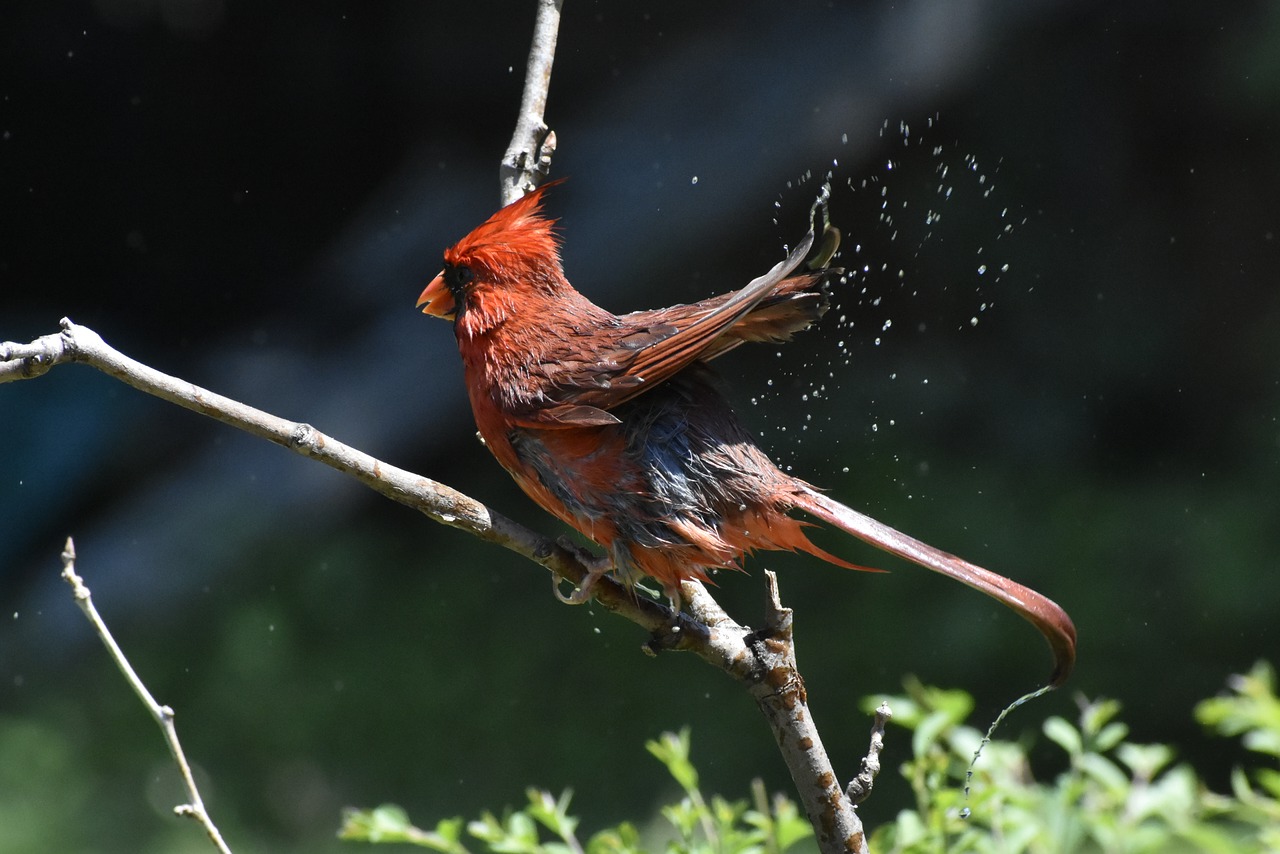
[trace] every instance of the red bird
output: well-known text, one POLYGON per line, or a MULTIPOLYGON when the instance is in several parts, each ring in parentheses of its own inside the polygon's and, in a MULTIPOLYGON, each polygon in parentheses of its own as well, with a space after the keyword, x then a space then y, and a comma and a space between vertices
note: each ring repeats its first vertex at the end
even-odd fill
POLYGON ((444 268, 420 294, 422 312, 453 321, 476 425, 489 450, 533 500, 608 552, 572 600, 587 601, 594 579, 611 568, 629 585, 647 575, 660 583, 678 610, 680 582, 707 579, 708 570, 739 567, 744 556, 758 550, 801 550, 841 567, 859 568, 810 543, 797 510, 887 551, 969 585, 1007 605, 1038 628, 1051 646, 1055 662, 1051 685, 1063 683, 1075 663, 1076 630, 1067 614, 1051 600, 1017 583, 911 538, 822 494, 816 487, 781 471, 753 441, 713 383, 708 362, 746 341, 782 342, 811 325, 827 308, 824 286, 832 270, 792 274, 813 246, 813 231, 778 265, 740 290, 695 303, 617 316, 589 301, 565 279, 554 222, 541 213, 545 185, 502 209, 444 253, 444 268))

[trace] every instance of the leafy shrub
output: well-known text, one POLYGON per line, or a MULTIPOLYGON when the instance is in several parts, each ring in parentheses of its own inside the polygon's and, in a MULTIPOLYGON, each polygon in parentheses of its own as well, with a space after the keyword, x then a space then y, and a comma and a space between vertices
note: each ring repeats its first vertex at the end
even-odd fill
MULTIPOLYGON (((1280 850, 1280 771, 1273 767, 1234 770, 1230 795, 1211 792, 1188 763, 1176 763, 1172 746, 1132 742, 1116 700, 1081 701, 1076 722, 1052 716, 1043 723, 1043 734, 1064 751, 1069 766, 1051 782, 1035 781, 1023 744, 989 741, 970 773, 970 760, 982 742, 981 732, 963 724, 974 704, 965 692, 933 688, 908 680, 904 695, 890 698, 894 722, 911 733, 913 757, 900 768, 915 793, 916 804, 873 832, 869 847, 877 854, 1120 852, 1205 852, 1225 854, 1280 850)), ((442 820, 431 830, 421 830, 396 806, 348 812, 340 836, 350 840, 409 843, 449 854, 627 854, 781 854, 801 841, 814 848, 812 829, 793 801, 779 794, 770 799, 757 779, 750 800, 730 801, 701 793, 697 770, 690 760, 690 735, 686 731, 665 734, 646 745, 684 790, 682 799, 659 810, 666 832, 637 830, 640 825, 629 821, 597 832, 583 843, 577 835, 578 820, 568 814, 571 797, 530 788, 526 807, 464 823, 459 817, 442 820)), ((1280 707, 1272 666, 1260 661, 1249 673, 1228 679, 1229 693, 1199 703, 1196 718, 1216 735, 1235 738, 1249 751, 1280 759, 1280 707)), ((865 701, 869 711, 882 700, 865 701)))

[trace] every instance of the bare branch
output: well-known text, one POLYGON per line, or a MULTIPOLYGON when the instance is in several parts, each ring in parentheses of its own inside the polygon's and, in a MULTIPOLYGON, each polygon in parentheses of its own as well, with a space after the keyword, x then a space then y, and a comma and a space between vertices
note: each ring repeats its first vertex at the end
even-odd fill
POLYGON ((544 118, 563 0, 539 0, 531 48, 526 70, 525 84, 514 134, 501 163, 500 176, 502 205, 507 205, 521 197, 547 176, 556 145, 555 134, 548 129, 544 118))
MULTIPOLYGON (((516 523, 466 495, 443 484, 389 464, 318 431, 310 425, 283 419, 151 368, 110 347, 94 330, 63 318, 60 333, 43 336, 28 344, 0 343, 0 383, 40 376, 56 365, 73 362, 89 365, 135 388, 277 444, 350 475, 381 494, 424 513, 435 521, 460 529, 486 541, 497 543, 538 563, 560 576, 580 582, 588 570, 572 551, 516 523)), ((596 600, 606 609, 616 611, 650 631, 669 631, 674 617, 668 608, 652 600, 639 599, 611 579, 603 578, 596 586, 596 600)))
MULTIPOLYGON (((589 571, 575 550, 533 532, 451 487, 380 461, 305 424, 280 418, 146 366, 112 348, 93 330, 63 318, 62 331, 26 344, 0 343, 0 383, 42 375, 56 365, 73 362, 88 365, 142 391, 270 441, 350 475, 382 495, 418 510, 434 520, 508 548, 558 575, 580 583, 589 571)), ((651 652, 670 649, 690 651, 745 685, 770 723, 824 851, 857 852, 865 850, 861 824, 839 785, 808 709, 803 683, 797 670, 791 632, 792 614, 780 604, 775 574, 766 571, 769 594, 765 630, 755 633, 731 619, 699 582, 684 582, 680 592, 690 614, 676 613, 660 603, 637 595, 606 575, 595 581, 595 602, 644 628, 652 636, 645 648, 651 652)))
MULTIPOLYGON (((645 650, 681 649, 691 651, 745 685, 770 724, 824 852, 866 852, 863 828, 850 800, 841 790, 808 708, 804 686, 795 664, 791 611, 781 606, 775 574, 766 572, 769 595, 765 630, 756 633, 732 620, 700 582, 684 581, 680 592, 692 618, 634 594, 608 576, 592 577, 590 586, 596 602, 645 628, 652 636, 645 650)), ((155 370, 130 359, 107 345, 96 332, 63 319, 61 334, 44 336, 28 345, 0 344, 0 382, 35 377, 64 362, 83 362, 145 392, 239 428, 347 473, 384 495, 419 510, 433 519, 510 549, 548 568, 555 577, 583 583, 591 571, 575 548, 539 536, 450 487, 387 464, 323 434, 306 424, 287 421, 155 370)), ((540 0, 517 128, 501 165, 502 204, 516 200, 546 176, 556 141, 543 122, 562 0, 540 0)))
POLYGON ((781 605, 776 574, 765 570, 767 591, 765 628, 744 638, 756 663, 748 689, 770 726, 817 838, 820 849, 823 853, 865 854, 868 850, 862 823, 852 803, 842 790, 822 742, 807 701, 807 692, 797 667, 793 634, 793 611, 781 605))
MULTIPOLYGON (((804 685, 796 666, 791 610, 781 606, 775 573, 766 572, 768 595, 764 630, 754 632, 732 620, 700 582, 685 581, 680 594, 692 617, 641 597, 606 575, 590 579, 594 601, 646 629, 652 636, 645 650, 690 650, 745 686, 770 724, 824 854, 863 854, 868 851, 862 825, 853 805, 868 795, 883 741, 883 719, 877 715, 877 731, 860 776, 842 792, 809 710, 804 685), (865 789, 854 788, 869 773, 865 789)), ((591 571, 577 548, 542 537, 446 485, 390 465, 326 435, 307 424, 288 421, 148 367, 111 348, 95 331, 63 319, 60 333, 43 336, 28 344, 0 343, 0 383, 39 376, 61 363, 78 362, 94 367, 142 391, 266 439, 350 475, 376 491, 443 523, 503 546, 547 568, 556 577, 582 584, 591 571)), ((500 169, 503 205, 513 202, 547 176, 557 140, 543 122, 563 0, 540 0, 518 121, 500 169)), ((124 672, 163 728, 190 790, 193 802, 177 809, 202 821, 220 850, 227 851, 205 812, 172 728, 172 710, 157 705, 122 656, 99 619, 90 615, 124 672)), ((87 614, 93 609, 88 594, 71 567, 74 557, 68 540, 68 571, 87 614)))
POLYGON ((133 668, 94 606, 89 590, 75 570, 75 553, 73 541, 69 536, 61 556, 63 567, 62 577, 72 586, 76 603, 89 620, 133 691, 139 697, 161 729, 170 752, 179 770, 187 790, 189 802, 173 808, 176 815, 192 818, 200 824, 217 850, 225 854, 232 854, 219 830, 206 810, 188 762, 179 741, 174 720, 175 714, 172 708, 158 703, 133 668))
POLYGON ((893 716, 887 701, 881 703, 876 711, 868 752, 862 760, 859 773, 850 783, 845 794, 853 805, 861 804, 870 795, 875 779, 881 769, 879 758, 884 746, 884 737, 885 725, 893 716))

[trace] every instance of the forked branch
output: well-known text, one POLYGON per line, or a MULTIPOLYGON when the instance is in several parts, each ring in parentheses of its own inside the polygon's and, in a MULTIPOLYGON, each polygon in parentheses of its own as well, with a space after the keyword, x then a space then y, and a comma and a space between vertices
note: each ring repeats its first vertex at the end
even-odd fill
MULTIPOLYGON (((26 344, 0 343, 0 383, 38 377, 60 364, 79 363, 93 367, 139 390, 267 440, 348 474, 382 495, 418 510, 434 520, 507 548, 549 569, 554 575, 580 582, 589 572, 574 550, 524 527, 449 486, 388 464, 318 431, 310 425, 281 418, 144 365, 109 346, 95 331, 63 318, 60 331, 26 344)), ((685 581, 681 593, 690 613, 675 613, 659 602, 637 596, 605 575, 594 585, 596 603, 644 628, 652 636, 647 648, 691 651, 745 685, 771 724, 799 791, 809 813, 824 851, 863 851, 861 824, 838 786, 806 707, 802 682, 795 668, 789 611, 781 607, 772 575, 766 631, 755 633, 731 619, 702 585, 685 581)))
MULTIPOLYGON (((795 661, 791 611, 781 605, 775 576, 768 572, 765 628, 755 632, 731 619, 701 584, 685 581, 681 593, 690 613, 676 613, 656 601, 639 597, 605 575, 592 587, 596 603, 649 631, 648 650, 675 649, 693 652, 744 685, 768 720, 824 854, 859 854, 868 850, 853 798, 867 795, 883 735, 883 720, 878 719, 879 734, 857 785, 843 792, 820 740, 795 661)), ((142 391, 277 444, 348 474, 381 494, 417 510, 435 520, 511 550, 548 569, 555 577, 581 582, 589 571, 575 550, 525 528, 451 487, 386 463, 322 433, 310 425, 281 418, 138 363, 108 345, 95 331, 63 318, 60 331, 26 344, 0 343, 0 383, 39 376, 57 365, 73 362, 88 365, 142 391)), ((517 127, 501 165, 502 201, 509 204, 546 177, 556 138, 546 127, 544 116, 562 0, 540 0, 517 127)), ((193 812, 204 809, 192 788, 193 812)))

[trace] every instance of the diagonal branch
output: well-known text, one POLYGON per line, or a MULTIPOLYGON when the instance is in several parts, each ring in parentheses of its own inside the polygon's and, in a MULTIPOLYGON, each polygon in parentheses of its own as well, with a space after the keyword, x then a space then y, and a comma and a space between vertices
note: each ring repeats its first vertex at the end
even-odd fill
MULTIPOLYGON (((60 332, 43 336, 28 344, 0 343, 0 383, 40 376, 58 364, 75 363, 87 364, 135 388, 189 410, 202 414, 321 462, 356 479, 385 496, 413 508, 443 524, 458 528, 486 541, 497 543, 537 562, 559 576, 580 582, 587 570, 573 551, 525 528, 466 495, 443 484, 389 464, 325 434, 307 424, 284 419, 157 370, 135 360, 108 345, 96 331, 63 318, 60 332)), ((604 585, 599 598, 603 607, 624 612, 629 619, 652 631, 671 624, 670 610, 654 602, 637 600, 619 584, 604 585)))
MULTIPOLYGON (((589 570, 574 548, 533 532, 449 486, 389 464, 318 431, 310 425, 281 418, 147 366, 110 347, 94 330, 63 318, 60 332, 43 336, 30 343, 0 342, 0 383, 38 377, 60 364, 79 363, 95 368, 139 390, 267 440, 354 477, 366 486, 435 520, 516 552, 561 577, 581 583, 589 570)), ((597 603, 651 633, 647 650, 689 650, 747 688, 770 724, 824 852, 865 852, 861 822, 840 787, 810 714, 802 681, 796 668, 790 611, 779 604, 775 577, 770 573, 765 630, 754 632, 730 618, 701 584, 686 581, 680 590, 690 613, 677 613, 655 601, 637 596, 609 577, 599 577, 593 589, 597 603)))
POLYGON ((117 643, 94 605, 90 591, 75 568, 76 555, 72 539, 68 537, 61 557, 64 568, 62 576, 72 587, 75 601, 92 625, 133 691, 143 703, 162 731, 168 748, 177 766, 187 791, 190 802, 173 808, 176 815, 192 818, 200 824, 215 847, 222 854, 232 854, 204 804, 176 731, 174 710, 169 706, 158 703, 138 675, 117 643))
MULTIPOLYGON (((765 628, 754 632, 730 618, 700 583, 684 581, 680 592, 690 614, 678 613, 654 601, 639 597, 607 576, 595 578, 592 597, 604 608, 636 623, 652 635, 646 651, 689 650, 744 685, 768 721, 824 854, 865 854, 868 850, 862 824, 853 806, 854 785, 842 792, 807 705, 807 695, 796 664, 791 611, 781 606, 775 574, 768 572, 765 628)), ((381 494, 417 510, 435 520, 507 548, 545 567, 556 577, 582 583, 590 571, 577 550, 533 532, 446 485, 390 465, 322 433, 310 425, 283 419, 151 368, 111 348, 95 331, 62 319, 60 333, 46 335, 28 344, 0 343, 0 383, 39 376, 58 364, 77 362, 94 367, 142 391, 258 436, 348 474, 381 494)), ((547 175, 556 140, 543 121, 563 0, 540 0, 517 125, 501 165, 502 204, 510 204, 547 175)), ((875 770, 869 769, 861 797, 865 797, 875 770)), ((874 741, 870 761, 879 753, 874 741)))

